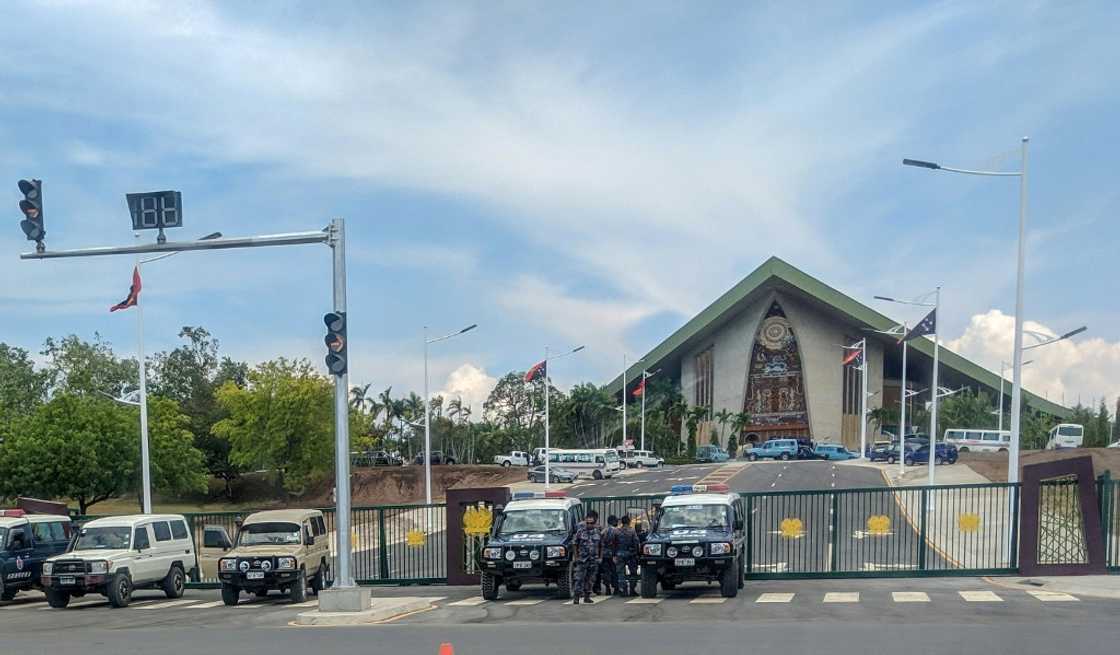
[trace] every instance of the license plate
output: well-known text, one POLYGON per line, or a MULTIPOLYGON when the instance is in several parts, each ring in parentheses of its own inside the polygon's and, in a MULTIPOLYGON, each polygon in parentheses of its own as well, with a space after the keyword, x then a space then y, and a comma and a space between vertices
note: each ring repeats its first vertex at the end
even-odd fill
POLYGON ((260 571, 250 571, 246 573, 246 578, 252 580, 258 580, 264 578, 264 572, 260 571))
POLYGON ((532 563, 528 561, 517 561, 513 563, 513 569, 528 569, 532 567, 532 563))
POLYGON ((62 585, 75 585, 76 581, 75 577, 71 576, 64 576, 60 578, 59 583, 62 585))
POLYGON ((674 561, 674 565, 680 567, 690 567, 695 566, 695 558, 675 558, 674 561))

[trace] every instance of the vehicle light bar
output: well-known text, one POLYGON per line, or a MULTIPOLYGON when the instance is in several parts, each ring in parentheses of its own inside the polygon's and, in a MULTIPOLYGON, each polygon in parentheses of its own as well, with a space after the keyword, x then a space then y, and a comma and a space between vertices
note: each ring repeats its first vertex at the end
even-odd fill
POLYGON ((730 489, 727 484, 718 483, 714 484, 688 484, 672 485, 670 493, 675 495, 679 495, 697 493, 729 493, 730 489))
POLYGON ((17 518, 26 516, 25 510, 19 509, 0 509, 0 516, 17 518))
POLYGON ((545 499, 543 498, 566 498, 567 494, 565 491, 559 490, 557 491, 549 491, 545 492, 539 491, 525 491, 515 492, 512 497, 512 500, 545 499))

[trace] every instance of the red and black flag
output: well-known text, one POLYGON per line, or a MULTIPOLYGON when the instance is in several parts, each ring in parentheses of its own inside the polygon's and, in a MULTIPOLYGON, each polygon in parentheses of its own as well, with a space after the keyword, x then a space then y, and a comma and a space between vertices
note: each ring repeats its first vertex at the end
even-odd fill
POLYGON ((135 267, 129 292, 127 296, 124 300, 110 308, 110 312, 121 310, 137 305, 139 296, 141 289, 141 280, 138 267, 135 267))
POLYGON ((913 328, 908 332, 904 336, 900 341, 908 341, 921 336, 936 334, 936 307, 913 328))
POLYGON ((646 382, 646 378, 643 377, 641 381, 637 386, 631 394, 635 397, 639 397, 643 395, 645 390, 646 382))
POLYGON ((547 360, 543 360, 529 369, 525 375, 524 380, 527 383, 532 382, 540 377, 545 377, 547 374, 547 360))
POLYGON ((842 362, 843 367, 851 364, 858 368, 862 366, 863 362, 863 348, 861 344, 857 346, 849 346, 850 352, 846 354, 842 362))

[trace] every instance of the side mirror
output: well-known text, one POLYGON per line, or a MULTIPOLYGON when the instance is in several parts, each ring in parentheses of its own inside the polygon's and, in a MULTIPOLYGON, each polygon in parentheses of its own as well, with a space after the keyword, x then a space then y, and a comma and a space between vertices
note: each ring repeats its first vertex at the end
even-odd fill
POLYGON ((311 534, 305 533, 304 536, 304 545, 309 546, 314 545, 314 538, 311 534))

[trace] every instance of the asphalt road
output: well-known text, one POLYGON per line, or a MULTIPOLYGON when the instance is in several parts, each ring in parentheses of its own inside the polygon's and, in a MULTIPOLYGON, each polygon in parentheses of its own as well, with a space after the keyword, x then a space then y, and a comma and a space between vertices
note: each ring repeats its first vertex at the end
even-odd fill
POLYGON ((134 606, 116 611, 99 599, 65 610, 44 609, 42 601, 32 596, 0 605, 0 644, 5 652, 26 654, 211 653, 228 652, 240 655, 326 653, 436 653, 441 642, 452 643, 457 655, 523 653, 640 653, 644 655, 721 652, 864 654, 870 652, 947 653, 1113 653, 1120 634, 1115 618, 1120 602, 1080 596, 1037 596, 975 578, 762 581, 749 583, 736 599, 722 599, 704 584, 687 585, 653 603, 615 598, 589 606, 564 604, 540 588, 528 588, 494 602, 481 602, 475 589, 460 587, 377 588, 375 595, 433 597, 435 609, 402 617, 389 624, 342 628, 299 628, 288 625, 302 609, 276 597, 231 608, 220 605, 215 592, 189 591, 181 601, 168 601, 155 592, 139 592, 134 606))

